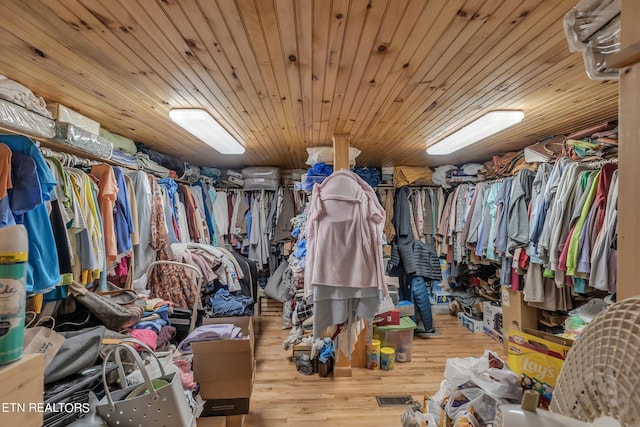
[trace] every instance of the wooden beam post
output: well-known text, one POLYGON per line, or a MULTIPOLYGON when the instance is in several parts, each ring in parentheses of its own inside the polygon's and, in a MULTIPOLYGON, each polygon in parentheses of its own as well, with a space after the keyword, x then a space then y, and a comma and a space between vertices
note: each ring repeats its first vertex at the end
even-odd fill
POLYGON ((334 171, 338 171, 342 169, 349 170, 350 163, 349 161, 349 157, 350 135, 346 134, 340 134, 338 135, 334 135, 332 138, 334 150, 334 171))
MULTIPOLYGON (((640 295, 640 282, 637 278, 637 242, 640 235, 640 192, 637 184, 640 179, 640 170, 637 166, 640 155, 640 127, 637 118, 640 113, 640 102, 636 94, 640 91, 640 63, 635 62, 619 70, 620 74, 619 116, 620 133, 619 155, 618 242, 617 287, 617 301, 630 297, 640 295)), ((636 24, 640 16, 640 3, 635 0, 622 0, 621 43, 621 53, 635 44, 640 43, 640 27, 636 24)))
MULTIPOLYGON (((349 170, 349 151, 350 137, 349 135, 339 134, 332 137, 334 152, 334 171, 338 171, 344 169, 349 170)), ((336 349, 336 358, 334 368, 334 377, 352 377, 352 372, 351 361, 348 355, 344 354, 341 350, 336 349)))

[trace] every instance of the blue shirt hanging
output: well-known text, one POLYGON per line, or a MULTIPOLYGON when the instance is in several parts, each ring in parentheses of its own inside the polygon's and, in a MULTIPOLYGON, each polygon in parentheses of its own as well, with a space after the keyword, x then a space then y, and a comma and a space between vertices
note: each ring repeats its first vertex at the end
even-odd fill
POLYGON ((114 221, 118 254, 122 254, 128 252, 132 247, 131 236, 134 232, 129 202, 128 191, 122 170, 120 168, 114 167, 113 169, 118 188, 118 192, 115 206, 114 221))
MULTIPOLYGON (((55 242, 47 208, 44 203, 40 203, 34 208, 24 213, 21 219, 27 230, 29 239, 29 247, 28 270, 26 287, 27 293, 43 293, 51 291, 61 280, 55 242)), ((25 167, 31 168, 34 163, 40 185, 41 197, 44 202, 51 199, 50 193, 56 187, 57 183, 44 158, 35 143, 27 137, 19 135, 0 135, 0 141, 10 147, 13 152, 24 153, 33 158, 33 163, 21 163, 12 164, 12 171, 21 175, 31 173, 30 170, 22 171, 25 167)))

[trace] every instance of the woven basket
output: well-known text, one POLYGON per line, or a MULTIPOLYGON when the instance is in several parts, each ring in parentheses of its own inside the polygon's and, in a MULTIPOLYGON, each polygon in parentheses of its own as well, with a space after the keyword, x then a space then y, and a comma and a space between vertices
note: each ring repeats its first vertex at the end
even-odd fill
POLYGON ((640 422, 640 297, 634 297, 619 302, 600 313, 585 329, 568 354, 554 391, 550 409, 554 412, 587 422, 592 422, 600 417, 607 416, 619 421, 621 426, 637 426, 640 422))

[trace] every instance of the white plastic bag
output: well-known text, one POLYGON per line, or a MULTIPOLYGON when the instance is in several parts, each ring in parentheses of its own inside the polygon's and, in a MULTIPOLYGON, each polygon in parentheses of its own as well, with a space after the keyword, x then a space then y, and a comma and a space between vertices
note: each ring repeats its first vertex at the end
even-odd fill
POLYGON ((504 399, 497 399, 491 396, 480 388, 467 388, 452 393, 445 407, 445 411, 452 420, 456 420, 471 408, 474 408, 475 417, 483 423, 483 425, 493 422, 495 419, 497 408, 500 404, 507 403, 504 399))
MULTIPOLYGON (((317 163, 333 164, 333 147, 311 147, 306 149, 309 156, 306 162, 306 164, 311 166, 317 163)), ((355 164, 355 158, 362 152, 358 149, 350 146, 349 151, 349 164, 355 164)))
POLYGON ((451 358, 446 360, 444 375, 447 384, 447 388, 452 388, 454 389, 470 380, 472 372, 476 369, 479 359, 475 357, 468 357, 466 358, 451 358))
POLYGON ((420 427, 424 421, 428 422, 431 417, 428 416, 429 414, 422 413, 420 409, 422 405, 418 402, 414 401, 410 401, 405 404, 405 411, 401 418, 401 423, 402 427, 420 427))
POLYGON ((514 372, 509 370, 505 362, 494 353, 487 350, 481 357, 477 358, 472 357, 464 358, 453 358, 447 360, 444 375, 449 390, 454 389, 469 381, 471 381, 491 395, 497 398, 520 400, 522 396, 522 391, 519 376, 514 372))
POLYGON ((514 371, 509 370, 505 362, 498 357, 498 355, 487 350, 478 361, 471 374, 471 380, 479 387, 494 397, 498 398, 515 400, 520 401, 522 397, 522 390, 519 376, 514 371))

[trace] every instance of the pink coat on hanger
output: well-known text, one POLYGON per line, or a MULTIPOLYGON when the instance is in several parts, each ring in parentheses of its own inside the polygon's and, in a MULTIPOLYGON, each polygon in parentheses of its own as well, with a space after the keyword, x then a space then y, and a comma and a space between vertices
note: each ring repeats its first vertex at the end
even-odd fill
POLYGON ((379 289, 384 296, 388 294, 383 271, 383 261, 381 243, 385 217, 385 213, 372 188, 354 173, 347 171, 339 171, 326 178, 322 184, 314 186, 307 222, 307 253, 305 273, 305 297, 313 295, 313 286, 318 285, 365 288, 374 287, 379 289))

